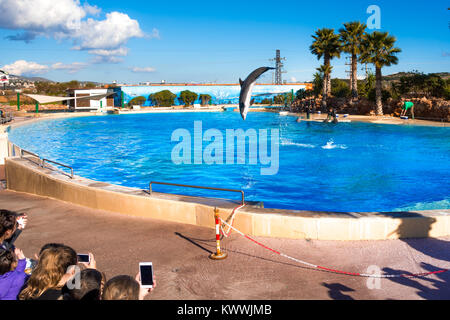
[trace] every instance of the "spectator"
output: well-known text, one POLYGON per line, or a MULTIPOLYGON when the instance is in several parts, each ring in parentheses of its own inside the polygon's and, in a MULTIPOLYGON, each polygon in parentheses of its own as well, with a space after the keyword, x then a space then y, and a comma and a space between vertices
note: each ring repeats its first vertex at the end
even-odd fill
POLYGON ((18 295, 25 284, 29 276, 25 273, 26 261, 25 256, 21 250, 16 248, 14 252, 11 250, 2 250, 0 253, 0 300, 17 300, 18 295))
POLYGON ((103 288, 105 284, 105 275, 97 270, 93 269, 85 269, 80 272, 79 276, 80 284, 79 288, 68 289, 66 286, 66 292, 64 295, 64 300, 74 300, 93 301, 100 300, 103 288))
POLYGON ((77 256, 75 250, 67 246, 61 246, 63 247, 51 248, 53 247, 44 250, 39 257, 39 261, 27 283, 27 287, 20 293, 19 298, 22 300, 63 300, 63 294, 61 290, 64 286, 75 274, 75 267, 77 263, 77 256))
POLYGON ((154 278, 153 283, 153 289, 143 289, 139 283, 140 277, 139 273, 134 280, 131 276, 124 275, 116 276, 108 281, 105 286, 102 296, 102 300, 143 300, 156 286, 156 282, 154 278))
POLYGON ((14 243, 21 233, 23 229, 25 229, 27 222, 27 215, 21 215, 11 211, 7 210, 0 210, 0 250, 14 249, 14 243))

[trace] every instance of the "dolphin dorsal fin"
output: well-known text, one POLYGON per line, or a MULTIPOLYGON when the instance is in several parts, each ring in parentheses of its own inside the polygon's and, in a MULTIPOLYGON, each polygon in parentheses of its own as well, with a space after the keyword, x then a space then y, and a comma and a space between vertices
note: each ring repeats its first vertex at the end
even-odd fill
POLYGON ((244 83, 240 78, 239 81, 241 87, 242 87, 244 83))

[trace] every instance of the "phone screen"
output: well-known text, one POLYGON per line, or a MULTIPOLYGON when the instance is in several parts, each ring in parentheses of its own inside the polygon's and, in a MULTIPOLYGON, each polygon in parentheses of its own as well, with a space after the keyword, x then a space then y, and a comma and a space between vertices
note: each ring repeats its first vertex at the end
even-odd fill
POLYGON ((80 254, 76 255, 78 256, 78 262, 83 263, 88 263, 90 262, 90 258, 88 254, 80 254))
POLYGON ((153 269, 152 265, 140 265, 140 272, 141 280, 141 284, 147 286, 153 286, 153 269))

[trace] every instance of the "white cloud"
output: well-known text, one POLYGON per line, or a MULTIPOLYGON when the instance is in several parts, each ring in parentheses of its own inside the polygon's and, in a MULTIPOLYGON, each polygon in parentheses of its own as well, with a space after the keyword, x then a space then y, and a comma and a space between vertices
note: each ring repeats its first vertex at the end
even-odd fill
POLYGON ((93 16, 97 16, 101 13, 102 9, 97 7, 96 5, 92 6, 87 3, 86 2, 83 6, 84 9, 86 13, 93 16))
POLYGON ((54 0, 0 0, 0 11, 2 14, 0 21, 0 27, 8 29, 22 29, 27 31, 38 32, 50 31, 53 32, 67 32, 79 21, 86 16, 86 11, 79 5, 79 1, 69 0, 58 0, 56 4, 54 0))
POLYGON ((152 34, 151 33, 150 38, 153 38, 160 39, 160 33, 158 29, 154 28, 153 27, 152 34))
POLYGON ((143 37, 144 33, 140 28, 138 21, 131 19, 128 15, 118 12, 113 12, 106 15, 106 19, 100 21, 90 18, 86 21, 82 21, 79 29, 75 33, 75 37, 79 39, 80 44, 77 48, 82 49, 92 49, 115 50, 121 47, 127 43, 129 39, 137 37, 143 37))
POLYGON ((294 77, 292 77, 290 78, 291 82, 296 83, 297 81, 298 80, 294 77))
MULTIPOLYGON (((75 50, 86 50, 90 53, 97 56, 97 60, 117 62, 122 60, 118 56, 122 57, 128 55, 128 50, 125 46, 131 38, 141 38, 147 36, 141 29, 138 21, 131 18, 126 13, 116 12, 107 13, 104 20, 91 18, 99 16, 102 10, 96 6, 92 6, 85 2, 82 6, 78 0, 0 0, 0 28, 15 30, 20 32, 5 37, 10 40, 29 42, 40 36, 52 37, 56 39, 73 39, 75 50)), ((159 32, 156 28, 148 38, 159 38, 159 32)))
POLYGON ((130 69, 132 70, 130 71, 137 73, 151 73, 156 71, 157 70, 151 67, 143 67, 145 68, 138 67, 134 67, 130 69))
POLYGON ((2 69, 11 74, 20 76, 23 75, 31 75, 44 74, 52 70, 61 70, 66 71, 71 74, 75 73, 88 66, 87 63, 78 62, 74 62, 69 64, 65 64, 60 62, 55 63, 50 66, 41 64, 34 62, 23 60, 18 60, 11 64, 3 66, 2 69))
POLYGON ((128 48, 124 47, 119 47, 121 48, 111 50, 101 49, 89 50, 89 53, 94 54, 100 56, 108 57, 111 56, 127 56, 129 51, 128 48))
POLYGON ((30 62, 23 60, 19 60, 11 64, 3 66, 2 69, 11 74, 20 76, 23 75, 30 75, 43 74, 49 71, 49 67, 45 65, 41 65, 35 62, 30 62))
POLYGON ((67 70, 69 74, 70 73, 75 73, 88 66, 87 65, 86 63, 76 62, 69 64, 64 64, 60 62, 59 62, 52 65, 51 68, 55 70, 67 70))
POLYGON ((98 55, 99 56, 95 56, 92 60, 91 58, 91 63, 94 64, 110 63, 115 64, 120 63, 124 61, 124 59, 115 56, 111 56, 105 55, 104 56, 98 55))

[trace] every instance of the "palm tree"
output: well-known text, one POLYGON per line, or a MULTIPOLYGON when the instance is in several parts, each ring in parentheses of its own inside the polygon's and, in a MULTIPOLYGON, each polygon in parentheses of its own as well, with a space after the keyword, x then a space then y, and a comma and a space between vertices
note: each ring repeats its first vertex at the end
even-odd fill
POLYGON ((366 25, 357 21, 354 22, 344 23, 344 28, 339 29, 340 35, 340 39, 342 43, 342 47, 343 51, 351 55, 351 63, 352 67, 351 72, 350 86, 352 93, 353 98, 358 98, 357 77, 357 60, 360 53, 360 48, 363 37, 365 33, 366 25))
POLYGON ((323 87, 324 77, 323 73, 317 72, 313 75, 313 91, 315 98, 317 98, 323 90, 323 87))
POLYGON ((323 100, 325 100, 325 97, 331 92, 331 88, 329 82, 328 84, 328 79, 330 79, 331 75, 330 77, 333 67, 330 65, 321 65, 320 68, 318 68, 316 69, 322 77, 323 85, 322 83, 323 96, 323 100))
POLYGON ((375 78, 376 76, 376 101, 377 109, 376 111, 377 115, 383 115, 382 96, 382 67, 389 66, 399 63, 396 54, 401 52, 401 49, 394 47, 396 40, 394 36, 389 36, 388 32, 384 32, 374 31, 373 33, 365 35, 361 46, 362 52, 360 56, 361 62, 374 64, 376 71, 375 78))
MULTIPOLYGON (((310 48, 311 53, 317 56, 319 61, 323 56, 324 60, 324 66, 331 67, 330 63, 331 59, 336 57, 340 58, 341 48, 340 36, 334 33, 334 29, 323 28, 316 31, 314 36, 312 36, 314 40, 310 48)), ((331 69, 329 73, 325 75, 325 80, 328 84, 324 88, 324 96, 322 102, 322 106, 326 108, 326 102, 327 98, 330 94, 331 90, 331 69)))

